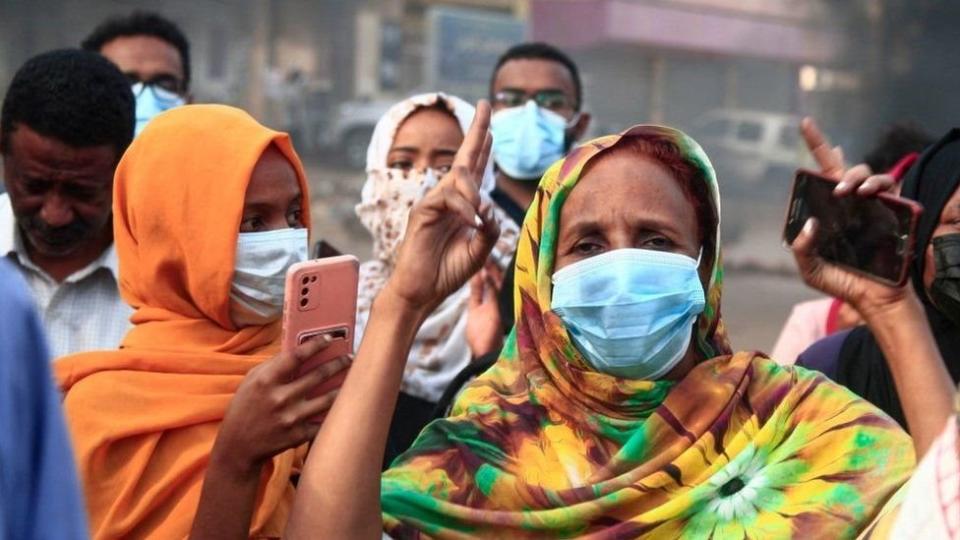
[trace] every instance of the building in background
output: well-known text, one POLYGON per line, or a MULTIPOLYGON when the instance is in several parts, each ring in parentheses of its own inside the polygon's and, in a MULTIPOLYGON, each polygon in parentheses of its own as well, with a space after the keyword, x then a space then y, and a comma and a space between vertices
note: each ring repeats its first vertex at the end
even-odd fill
POLYGON ((595 130, 602 133, 617 132, 637 122, 665 123, 689 131, 703 141, 730 187, 750 187, 787 175, 802 160, 804 152, 797 131, 800 114, 815 113, 818 106, 799 85, 800 71, 833 66, 840 60, 845 41, 841 29, 831 24, 822 4, 816 1, 770 0, 533 0, 530 15, 532 38, 551 42, 571 52, 584 73, 587 103, 595 117, 595 130))
POLYGON ((582 68, 586 85, 586 103, 595 115, 594 132, 613 132, 639 121, 665 122, 696 131, 718 117, 750 136, 766 138, 766 147, 775 149, 773 134, 784 115, 814 114, 835 139, 857 156, 879 124, 912 117, 936 133, 952 125, 952 81, 960 79, 960 68, 949 47, 960 12, 959 3, 933 0, 167 0, 161 3, 142 0, 5 0, 0 3, 0 88, 6 88, 15 69, 31 56, 56 47, 74 46, 104 18, 141 9, 158 11, 181 25, 191 41, 194 56, 193 91, 197 101, 225 102, 246 108, 266 124, 293 132, 300 149, 334 148, 356 165, 361 159, 370 128, 387 103, 421 90, 447 90, 471 99, 483 96, 495 57, 513 43, 528 38, 549 41, 571 52, 582 68), (773 114, 759 126, 750 120, 760 113, 773 114))

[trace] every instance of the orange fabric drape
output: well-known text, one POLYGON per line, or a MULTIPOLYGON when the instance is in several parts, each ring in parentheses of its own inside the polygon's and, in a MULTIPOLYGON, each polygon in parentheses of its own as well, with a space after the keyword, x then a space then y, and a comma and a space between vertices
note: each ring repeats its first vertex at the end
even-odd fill
MULTIPOLYGON (((137 310, 120 350, 77 354, 56 361, 55 371, 65 396, 64 404, 80 470, 94 538, 183 538, 189 534, 214 440, 229 403, 246 372, 278 351, 279 324, 236 329, 229 318, 229 293, 245 191, 255 164, 268 146, 273 143, 295 167, 303 196, 303 212, 309 228, 309 199, 304 171, 287 135, 267 129, 240 110, 217 104, 180 107, 158 116, 132 144, 116 169, 113 205, 115 243, 119 259, 121 296, 137 310)), ((273 537, 281 536, 294 492, 289 478, 302 462, 302 452, 288 451, 274 458, 264 469, 250 536, 273 537)))

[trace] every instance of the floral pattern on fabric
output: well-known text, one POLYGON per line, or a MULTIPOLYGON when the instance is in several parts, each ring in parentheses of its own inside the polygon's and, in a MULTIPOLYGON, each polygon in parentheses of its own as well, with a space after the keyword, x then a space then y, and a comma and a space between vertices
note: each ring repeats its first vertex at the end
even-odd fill
POLYGON ((914 467, 911 440, 884 413, 817 374, 798 368, 784 368, 754 352, 731 355, 719 313, 722 272, 720 252, 702 254, 713 267, 708 286, 708 307, 698 320, 696 343, 706 359, 678 382, 621 379, 589 370, 558 317, 550 311, 558 221, 563 203, 590 160, 630 136, 676 146, 700 170, 698 181, 707 182, 719 215, 719 194, 711 165, 696 143, 678 131, 656 126, 638 126, 622 134, 593 140, 547 170, 521 233, 516 270, 517 324, 496 364, 462 391, 449 418, 433 422, 383 476, 381 499, 386 530, 396 538, 532 538, 555 537, 626 538, 714 538, 855 537, 914 467))

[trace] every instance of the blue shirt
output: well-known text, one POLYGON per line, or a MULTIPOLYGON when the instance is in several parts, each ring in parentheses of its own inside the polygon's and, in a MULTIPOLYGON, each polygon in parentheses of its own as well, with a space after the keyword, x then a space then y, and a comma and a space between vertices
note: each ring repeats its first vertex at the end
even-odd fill
POLYGON ((15 539, 83 539, 89 536, 72 450, 62 414, 60 394, 55 389, 49 365, 49 355, 41 324, 22 278, 6 261, 0 260, 0 416, 0 540, 15 539))

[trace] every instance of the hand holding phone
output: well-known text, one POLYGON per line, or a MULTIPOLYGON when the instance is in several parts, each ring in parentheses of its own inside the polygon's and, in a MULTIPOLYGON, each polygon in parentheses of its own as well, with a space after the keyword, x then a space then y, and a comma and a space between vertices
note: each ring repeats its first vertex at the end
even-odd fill
MULTIPOLYGON (((868 324, 875 322, 875 317, 885 318, 892 313, 920 309, 913 287, 906 285, 915 239, 916 218, 923 209, 915 203, 884 194, 865 195, 854 192, 835 193, 836 182, 805 171, 799 171, 788 211, 784 237, 791 246, 803 280, 810 286, 852 305, 868 324), (824 236, 821 218, 840 222, 857 217, 856 213, 849 215, 834 211, 822 212, 821 206, 836 205, 835 200, 850 203, 877 203, 877 199, 885 199, 884 205, 903 220, 892 220, 905 225, 903 230, 908 238, 897 235, 902 241, 896 245, 910 246, 907 251, 898 255, 897 248, 889 248, 890 238, 877 242, 878 249, 886 249, 888 254, 873 259, 862 249, 852 244, 850 239, 839 240, 833 235, 824 236), (852 265, 869 261, 884 260, 892 254, 896 256, 896 264, 859 268, 852 265), (832 255, 848 255, 848 260, 841 263, 823 257, 823 245, 832 255), (816 182, 816 196, 807 196, 805 182, 801 175, 816 182), (850 245, 841 248, 830 243, 843 242, 850 245), (886 272, 882 277, 870 273, 879 270, 886 272), (795 200, 805 200, 807 204, 795 205, 795 200), (906 219, 905 209, 910 211, 911 217, 906 219), (888 205, 898 206, 893 211, 888 205), (896 280, 887 279, 896 274, 896 280)), ((867 212, 868 217, 877 215, 867 212)), ((879 215, 890 217, 885 212, 879 215)))
POLYGON ((838 185, 836 181, 809 171, 799 170, 796 175, 784 227, 784 239, 787 244, 792 244, 810 218, 815 218, 819 225, 813 249, 824 260, 851 271, 859 273, 891 286, 899 287, 906 283, 913 256, 917 221, 923 209, 915 202, 885 193, 880 193, 865 197, 845 190, 841 193, 835 191, 838 185))
MULTIPOLYGON (((282 328, 281 346, 283 351, 292 352, 309 339, 329 339, 329 345, 301 365, 299 373, 303 374, 337 358, 349 356, 353 353, 359 266, 358 260, 350 254, 309 261, 293 265, 287 273, 282 328)), ((339 374, 327 380, 318 387, 313 395, 321 395, 339 387, 346 376, 346 369, 339 374)))

